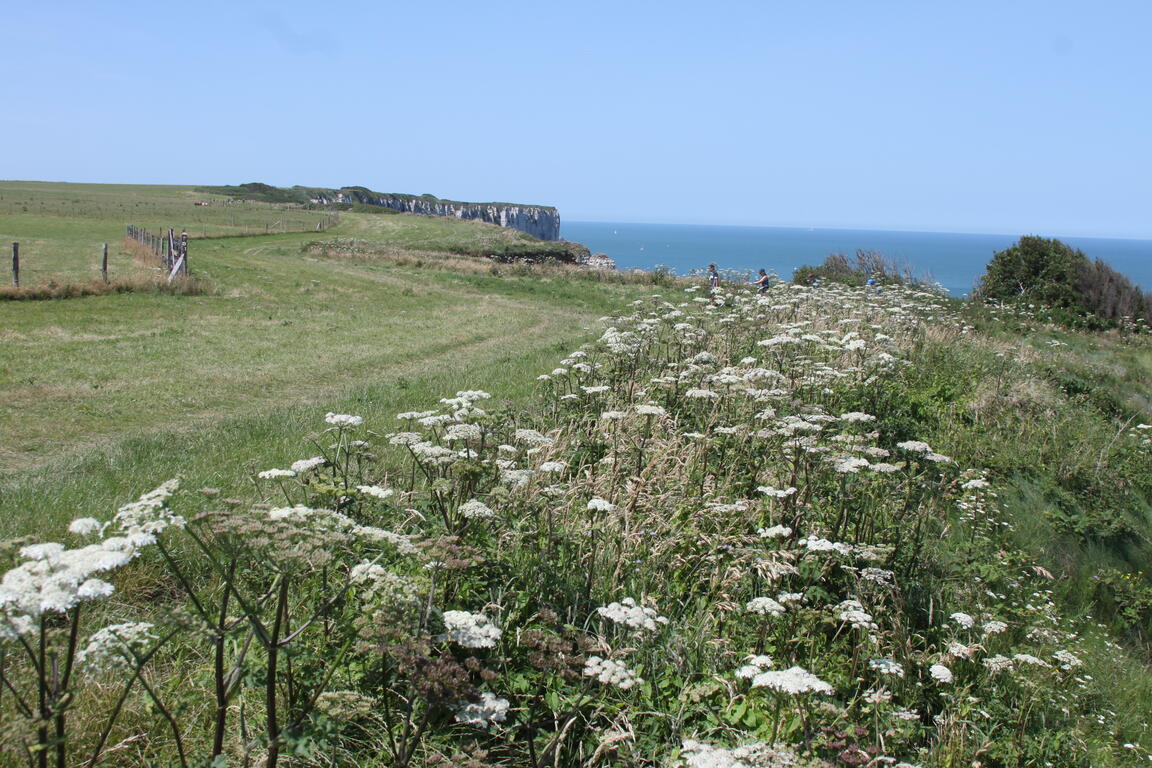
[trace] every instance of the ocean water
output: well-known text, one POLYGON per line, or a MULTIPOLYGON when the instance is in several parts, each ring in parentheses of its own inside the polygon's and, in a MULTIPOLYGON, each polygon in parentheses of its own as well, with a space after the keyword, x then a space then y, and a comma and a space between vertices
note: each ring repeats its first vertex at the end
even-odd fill
MULTIPOLYGON (((939 283, 954 296, 969 294, 995 253, 1017 242, 1017 235, 970 234, 863 230, 648 224, 596 222, 563 222, 560 236, 585 245, 594 253, 604 253, 615 260, 619 269, 669 267, 681 275, 715 262, 720 269, 775 271, 781 277, 789 280, 796 266, 821 264, 828 254, 838 252, 853 256, 857 249, 877 251, 899 264, 911 268, 913 274, 939 283)), ((1146 290, 1152 290, 1152 240, 1109 239, 1055 236, 1082 251, 1091 259, 1102 259, 1146 290)))

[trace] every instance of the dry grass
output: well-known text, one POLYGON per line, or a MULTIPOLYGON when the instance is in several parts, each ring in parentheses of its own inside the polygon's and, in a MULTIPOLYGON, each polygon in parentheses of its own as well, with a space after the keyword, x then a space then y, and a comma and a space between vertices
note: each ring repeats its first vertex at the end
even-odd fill
POLYGON ((33 285, 0 287, 0 300, 26 301, 31 300, 66 299, 125 293, 154 293, 174 295, 204 295, 214 291, 210 281, 199 277, 180 275, 168 282, 159 261, 147 247, 129 238, 124 238, 123 250, 132 256, 136 273, 108 280, 93 278, 85 280, 54 278, 33 285))
POLYGON ((0 286, 0 300, 25 301, 78 298, 125 293, 151 293, 175 295, 202 295, 212 293, 214 289, 208 280, 192 276, 179 276, 168 283, 161 275, 138 275, 106 281, 93 279, 84 281, 74 280, 50 280, 46 283, 29 286, 0 286))

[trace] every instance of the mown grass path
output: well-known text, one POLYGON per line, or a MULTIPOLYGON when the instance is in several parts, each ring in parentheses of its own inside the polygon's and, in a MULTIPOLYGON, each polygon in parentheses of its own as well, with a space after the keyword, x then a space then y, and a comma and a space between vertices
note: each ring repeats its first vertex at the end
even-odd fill
MULTIPOLYGON (((86 510, 108 509, 163 475, 185 474, 189 481, 229 487, 252 471, 243 464, 266 453, 280 424, 300 452, 301 421, 354 400, 359 410, 390 410, 469 387, 484 387, 511 397, 561 350, 584 340, 596 318, 642 290, 634 286, 452 270, 449 262, 343 260, 312 256, 303 247, 314 233, 195 241, 195 274, 211 279, 217 292, 199 296, 127 294, 58 301, 0 303, 0 435, 0 536, 32 533, 86 510)), ((343 227, 371 235, 374 227, 352 215, 343 227)))

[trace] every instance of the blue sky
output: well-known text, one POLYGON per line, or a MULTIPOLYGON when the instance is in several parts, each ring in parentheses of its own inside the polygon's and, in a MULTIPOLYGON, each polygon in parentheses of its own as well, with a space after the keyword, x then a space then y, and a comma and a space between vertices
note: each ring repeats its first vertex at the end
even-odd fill
POLYGON ((807 2, 624 2, 248 3, 203 1, 194 3, 75 2, 5 3, 0 178, 89 182, 202 184, 259 181, 280 185, 353 186, 477 201, 498 200, 556 205, 565 219, 1152 237, 1152 98, 1151 2, 980 1, 957 3, 814 0, 807 2))

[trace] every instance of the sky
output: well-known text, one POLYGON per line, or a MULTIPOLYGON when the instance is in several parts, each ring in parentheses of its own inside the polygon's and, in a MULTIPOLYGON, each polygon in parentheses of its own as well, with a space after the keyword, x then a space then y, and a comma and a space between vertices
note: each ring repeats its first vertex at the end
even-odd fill
POLYGON ((449 199, 555 205, 564 220, 822 227, 1152 238, 1152 44, 1152 4, 1144 0, 903 2, 881 0, 729 1, 434 2, 70 2, 2 0, 5 35, 0 50, 0 179, 156 184, 362 185, 381 192, 428 193, 449 199))

